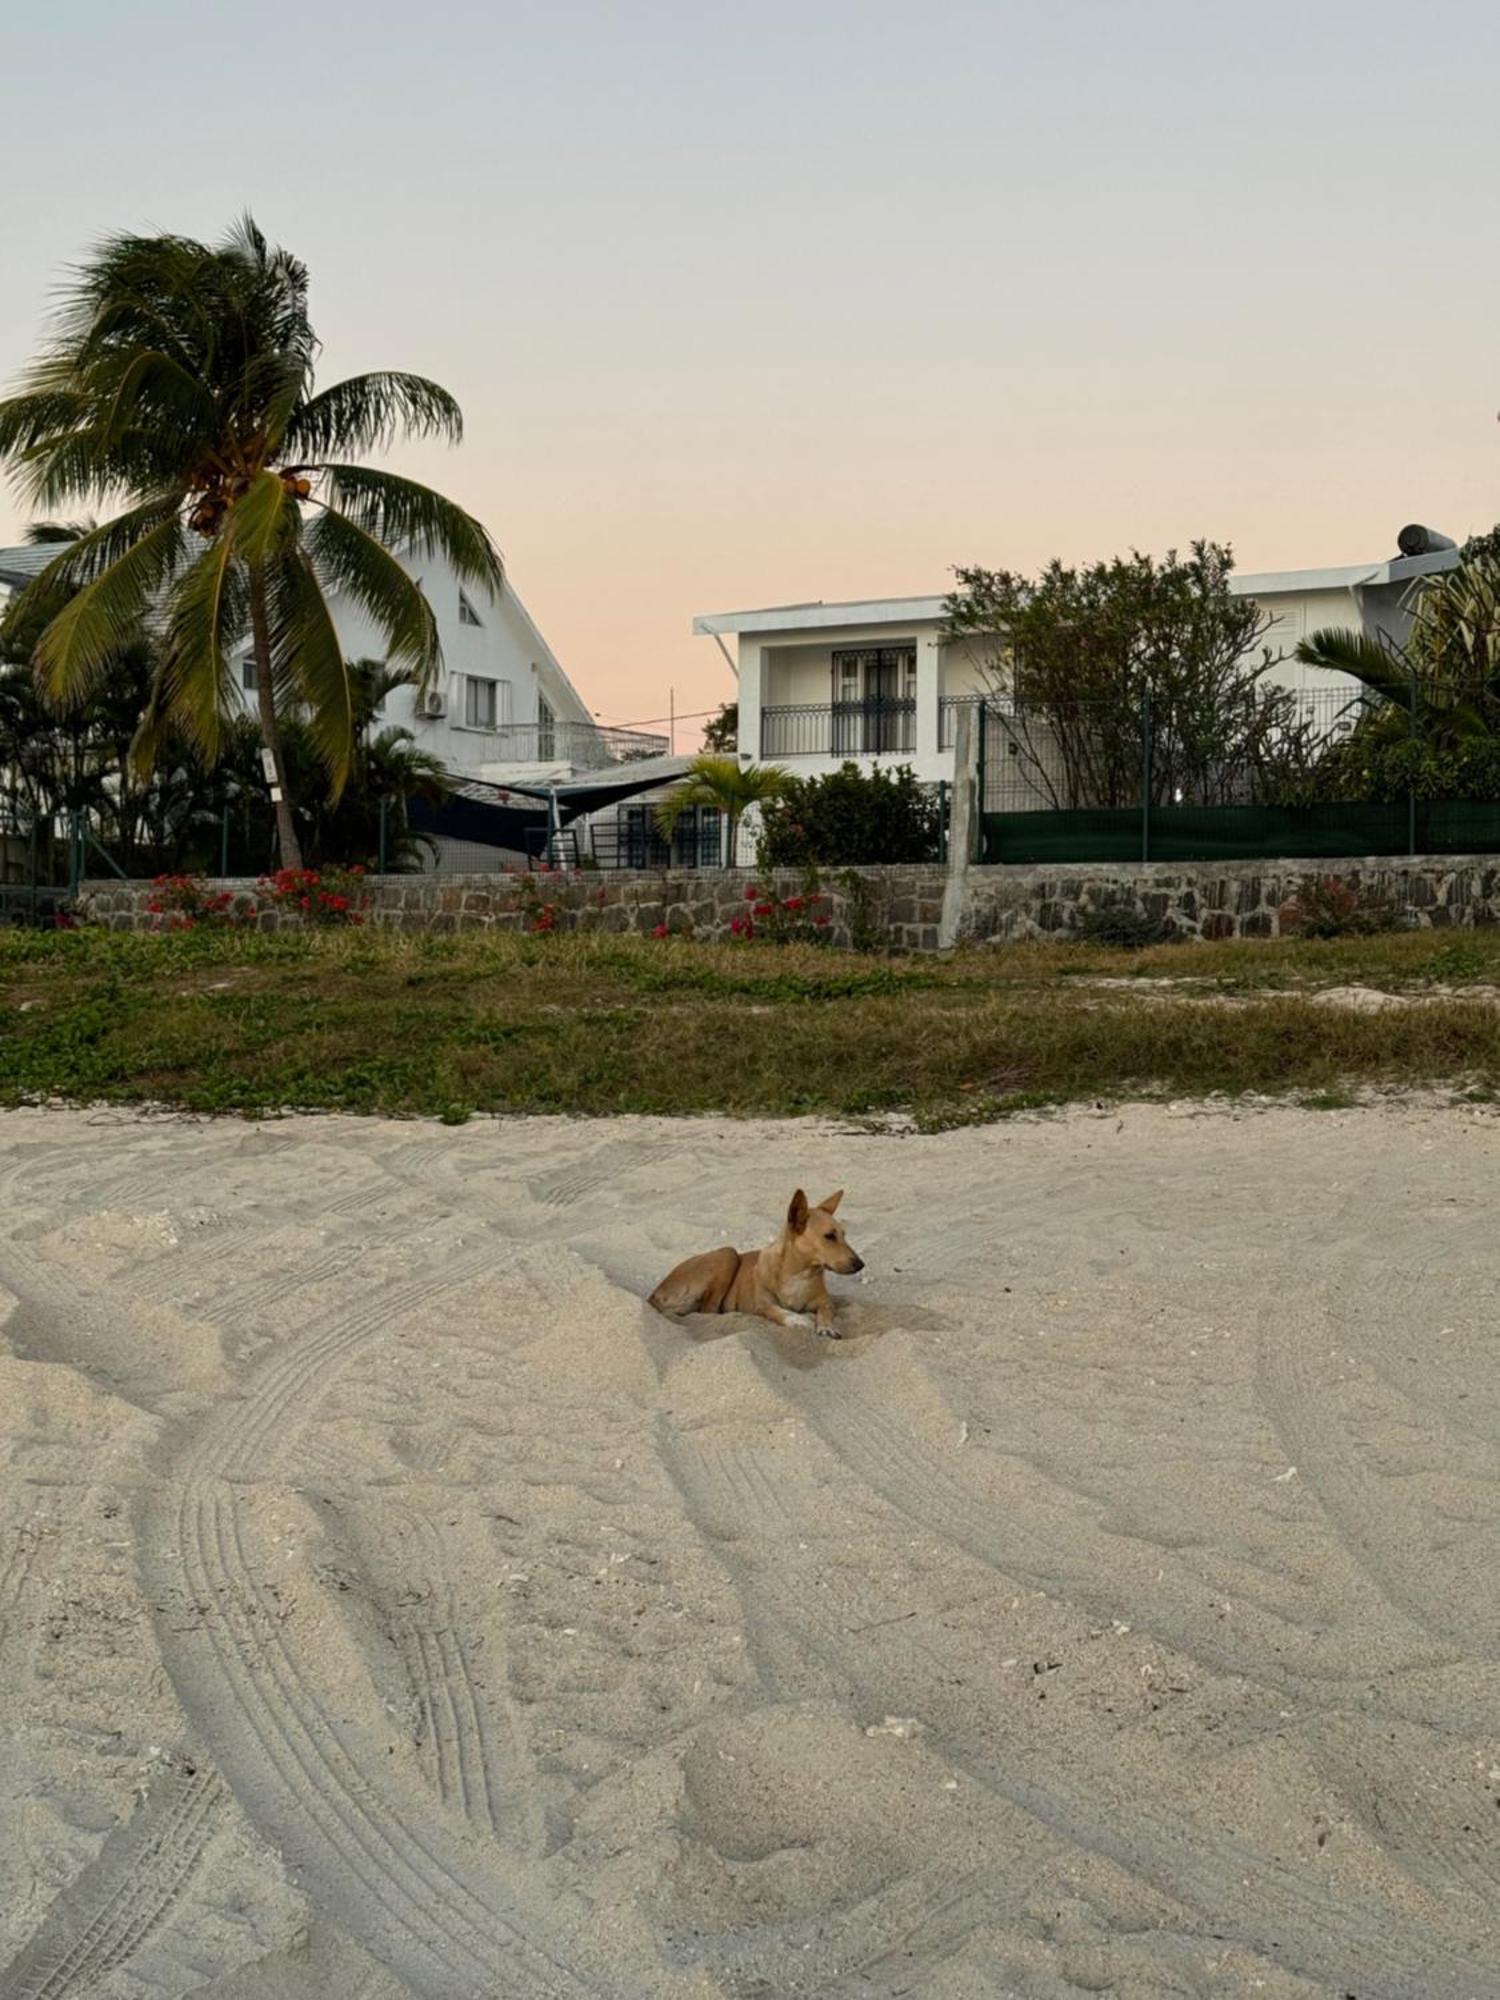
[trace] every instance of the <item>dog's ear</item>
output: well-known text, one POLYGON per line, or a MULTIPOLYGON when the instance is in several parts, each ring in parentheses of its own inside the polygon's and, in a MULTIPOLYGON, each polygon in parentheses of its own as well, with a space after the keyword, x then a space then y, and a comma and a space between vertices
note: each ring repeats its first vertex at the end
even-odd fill
POLYGON ((822 1210, 831 1214, 836 1211, 842 1198, 843 1190, 841 1189, 822 1200, 817 1206, 822 1210))
POLYGON ((800 1234, 806 1226, 809 1210, 806 1194, 799 1188, 793 1195, 788 1211, 787 1220, 794 1233, 800 1234))

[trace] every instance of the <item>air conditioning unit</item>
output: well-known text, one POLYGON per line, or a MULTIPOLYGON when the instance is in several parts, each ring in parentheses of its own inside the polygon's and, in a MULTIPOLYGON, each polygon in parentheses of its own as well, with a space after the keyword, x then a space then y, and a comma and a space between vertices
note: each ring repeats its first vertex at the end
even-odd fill
POLYGON ((421 698, 420 711, 423 716, 434 719, 443 717, 446 713, 446 695, 435 688, 426 692, 421 698))

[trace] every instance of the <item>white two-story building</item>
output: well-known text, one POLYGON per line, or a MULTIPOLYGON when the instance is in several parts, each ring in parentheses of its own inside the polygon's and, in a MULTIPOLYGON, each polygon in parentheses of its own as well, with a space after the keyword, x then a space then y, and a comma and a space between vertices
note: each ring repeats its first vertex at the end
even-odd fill
MULTIPOLYGON (((919 779, 932 783, 951 777, 956 707, 997 691, 993 646, 974 640, 947 642, 943 595, 833 602, 817 602, 697 616, 693 632, 713 637, 724 650, 738 681, 738 742, 741 761, 781 764, 804 776, 825 773, 845 761, 910 765, 919 779)), ((1275 658, 1269 677, 1282 685, 1327 694, 1339 686, 1338 677, 1298 665, 1292 657, 1298 641, 1323 627, 1349 627, 1401 639, 1410 623, 1402 604, 1416 578, 1457 565, 1458 552, 1451 547, 1376 563, 1234 576, 1232 592, 1254 600, 1271 621, 1262 643, 1275 658)), ((1426 532, 1405 530, 1403 544, 1426 532)))

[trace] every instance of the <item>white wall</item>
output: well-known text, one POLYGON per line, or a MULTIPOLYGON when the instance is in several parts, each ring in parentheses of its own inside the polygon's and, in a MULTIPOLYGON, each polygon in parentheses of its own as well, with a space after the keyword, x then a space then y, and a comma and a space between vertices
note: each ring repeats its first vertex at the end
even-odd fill
MULTIPOLYGON (((440 719, 417 713, 412 689, 400 688, 389 697, 381 720, 409 728, 421 746, 454 771, 473 774, 511 750, 502 735, 466 726, 465 682, 469 676, 497 683, 497 723, 536 728, 539 695, 546 697, 557 721, 589 723, 588 711, 538 631, 517 594, 507 583, 496 597, 476 588, 463 587, 481 624, 471 625, 460 618, 459 582, 445 558, 402 554, 397 558, 412 577, 420 582, 437 622, 444 663, 432 686, 445 698, 446 712, 440 719)), ((329 599, 346 658, 384 659, 386 650, 382 635, 362 609, 338 594, 329 599)), ((534 762, 534 750, 529 750, 523 761, 534 762)))

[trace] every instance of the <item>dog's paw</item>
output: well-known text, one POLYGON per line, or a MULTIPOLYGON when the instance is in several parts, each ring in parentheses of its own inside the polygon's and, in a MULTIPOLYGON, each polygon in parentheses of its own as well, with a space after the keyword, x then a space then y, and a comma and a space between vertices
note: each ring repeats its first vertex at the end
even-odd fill
POLYGON ((844 1338, 843 1334, 834 1324, 818 1326, 817 1331, 821 1338, 832 1340, 840 1340, 844 1338))

